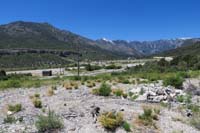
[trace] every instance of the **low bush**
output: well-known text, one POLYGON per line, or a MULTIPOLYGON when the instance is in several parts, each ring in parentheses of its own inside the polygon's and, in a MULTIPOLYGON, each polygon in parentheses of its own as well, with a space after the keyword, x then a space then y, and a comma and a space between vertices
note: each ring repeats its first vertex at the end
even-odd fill
POLYGON ((39 132, 53 132, 51 131, 62 129, 64 127, 63 122, 54 112, 49 110, 48 113, 48 115, 47 116, 41 115, 38 116, 38 119, 35 124, 37 129, 38 129, 39 132))
POLYGON ((11 123, 9 124, 16 122, 16 121, 15 117, 11 116, 9 116, 7 115, 5 119, 4 117, 4 123, 11 123))
POLYGON ((104 67, 106 68, 104 69, 121 69, 123 67, 119 66, 115 65, 116 64, 112 64, 104 67))
POLYGON ((188 95, 178 95, 176 98, 178 102, 183 103, 183 102, 188 104, 191 103, 191 97, 192 99, 191 95, 187 94, 188 95))
POLYGON ((54 90, 51 88, 49 88, 47 92, 47 95, 50 96, 54 95, 54 90))
POLYGON ((22 105, 21 104, 17 104, 15 105, 8 105, 8 110, 12 112, 17 112, 21 111, 22 107, 22 105))
POLYGON ((72 90, 72 86, 68 83, 64 83, 63 86, 66 90, 72 90))
POLYGON ((8 79, 6 75, 6 72, 4 70, 0 70, 0 80, 7 80, 8 79))
POLYGON ((200 115, 200 106, 194 104, 190 104, 188 105, 187 106, 188 110, 189 109, 194 113, 199 113, 200 115))
POLYGON ((190 121, 190 124, 199 130, 200 130, 200 115, 196 116, 194 118, 194 115, 190 121))
POLYGON ((145 126, 154 126, 155 128, 155 125, 154 120, 158 120, 158 115, 160 112, 160 110, 153 109, 148 107, 144 107, 143 110, 144 111, 143 114, 138 116, 139 119, 141 123, 145 126))
POLYGON ((85 69, 88 71, 90 71, 99 70, 103 68, 100 66, 88 64, 88 65, 85 66, 85 69))
POLYGON ((118 127, 120 127, 123 123, 123 114, 120 112, 116 113, 112 112, 105 112, 107 113, 103 113, 101 116, 100 114, 99 121, 103 127, 109 130, 115 131, 114 130, 118 127))
POLYGON ((178 102, 183 103, 184 101, 184 96, 182 95, 178 95, 176 99, 177 99, 178 102))
POLYGON ((97 95, 99 95, 99 89, 93 89, 92 92, 92 94, 97 95))
POLYGON ((124 93, 123 90, 119 89, 115 89, 117 90, 113 90, 113 94, 117 96, 123 96, 124 93))
POLYGON ((128 92, 128 94, 131 98, 134 94, 133 92, 128 92))
POLYGON ((124 121, 122 126, 125 131, 130 132, 131 132, 131 128, 129 123, 125 121, 125 123, 124 121))
POLYGON ((144 88, 141 88, 139 94, 142 95, 146 92, 145 91, 144 88))
POLYGON ((112 90, 111 91, 111 86, 105 83, 102 83, 99 89, 99 95, 104 96, 109 96, 112 90))
POLYGON ((36 93, 34 95, 35 98, 40 98, 40 94, 36 93))
POLYGON ((21 83, 17 80, 9 80, 7 81, 6 82, 4 88, 20 88, 21 87, 21 83))
POLYGON ((42 108, 42 101, 39 99, 38 98, 34 98, 33 101, 33 103, 36 108, 42 108))
POLYGON ((123 84, 130 84, 130 81, 127 79, 125 79, 121 81, 123 84))
POLYGON ((131 100, 133 100, 133 101, 137 99, 139 96, 140 95, 134 94, 131 96, 131 100))
POLYGON ((165 79, 164 78, 163 84, 166 86, 170 85, 175 87, 176 88, 182 88, 182 83, 183 85, 184 79, 182 77, 178 76, 172 76, 170 77, 169 77, 165 79))
POLYGON ((123 97, 126 98, 128 97, 128 94, 124 93, 123 92, 123 97))

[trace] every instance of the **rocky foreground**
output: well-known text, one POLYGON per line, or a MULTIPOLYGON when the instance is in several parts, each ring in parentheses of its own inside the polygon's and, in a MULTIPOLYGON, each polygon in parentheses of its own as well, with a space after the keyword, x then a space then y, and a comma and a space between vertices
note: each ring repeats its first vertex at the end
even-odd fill
MULTIPOLYGON (((107 111, 118 111, 124 113, 124 119, 132 125, 131 128, 132 132, 137 133, 199 133, 200 131, 186 122, 190 119, 186 110, 178 110, 180 104, 176 100, 172 99, 170 106, 165 107, 161 106, 160 102, 166 103, 170 101, 169 99, 176 95, 184 95, 185 92, 181 90, 177 90, 172 87, 163 87, 161 83, 156 83, 154 84, 142 84, 138 85, 122 84, 117 84, 111 88, 113 89, 120 88, 124 88, 124 92, 130 93, 128 92, 136 93, 140 93, 142 88, 144 92, 134 99, 112 96, 106 97, 93 95, 91 92, 91 88, 86 87, 85 85, 81 85, 78 89, 67 90, 62 86, 57 86, 57 88, 52 96, 47 95, 48 87, 44 87, 27 89, 21 89, 23 88, 6 90, 0 92, 0 133, 33 133, 37 132, 37 128, 35 126, 35 122, 37 121, 38 115, 43 114, 45 115, 49 108, 61 117, 64 123, 64 128, 60 130, 54 132, 69 133, 97 133, 110 132, 103 128, 99 122, 92 116, 91 111, 96 107, 100 107, 100 114, 107 111), (160 113, 156 122, 156 128, 149 127, 140 125, 137 121, 138 115, 142 114, 144 105, 145 106, 159 107, 161 109, 160 113), (30 97, 37 93, 40 94, 43 109, 35 108, 30 97), (16 113, 8 111, 7 106, 10 104, 18 104, 19 102, 22 106, 22 110, 16 113), (16 119, 20 118, 24 119, 21 121, 17 121, 11 124, 4 122, 4 118, 8 115, 13 115, 16 119)), ((121 133, 126 132, 120 127, 114 132, 121 133)), ((192 99, 199 99, 199 96, 196 96, 192 99)))

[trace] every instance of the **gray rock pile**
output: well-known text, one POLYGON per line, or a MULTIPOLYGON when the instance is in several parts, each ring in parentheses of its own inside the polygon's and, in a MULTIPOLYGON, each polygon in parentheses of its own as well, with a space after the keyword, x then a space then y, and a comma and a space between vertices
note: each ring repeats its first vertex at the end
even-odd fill
POLYGON ((185 95, 185 93, 181 90, 176 89, 173 87, 172 86, 164 87, 160 81, 159 83, 143 84, 137 85, 137 87, 130 90, 130 92, 131 92, 138 95, 138 98, 135 100, 137 101, 156 102, 154 103, 163 102, 169 102, 176 101, 176 96, 181 95, 185 95), (142 90, 142 94, 141 92, 142 90))

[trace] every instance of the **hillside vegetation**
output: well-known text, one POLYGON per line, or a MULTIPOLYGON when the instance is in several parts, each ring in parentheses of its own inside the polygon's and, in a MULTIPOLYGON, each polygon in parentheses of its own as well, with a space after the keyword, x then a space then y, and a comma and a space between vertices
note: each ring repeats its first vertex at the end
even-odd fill
POLYGON ((159 55, 164 56, 171 56, 186 55, 200 55, 200 42, 197 42, 192 44, 190 43, 191 44, 187 44, 181 47, 168 51, 164 52, 159 55))
MULTIPOLYGON (((1 65, 0 63, 0 68, 4 69, 7 68, 32 68, 49 67, 58 66, 58 64, 65 65, 68 63, 67 60, 73 61, 77 59, 78 53, 80 53, 80 59, 83 60, 89 59, 92 60, 98 60, 121 59, 128 58, 130 55, 124 53, 103 49, 96 45, 96 42, 94 41, 78 35, 71 32, 58 29, 47 23, 38 23, 18 21, 4 25, 0 25, 0 59, 1 65)), ((138 56, 137 55, 132 55, 134 58, 138 56)))

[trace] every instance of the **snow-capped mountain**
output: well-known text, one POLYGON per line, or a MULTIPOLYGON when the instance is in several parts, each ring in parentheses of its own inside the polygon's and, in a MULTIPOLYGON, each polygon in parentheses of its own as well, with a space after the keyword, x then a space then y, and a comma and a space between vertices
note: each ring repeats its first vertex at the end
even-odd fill
POLYGON ((191 42, 193 43, 199 41, 200 41, 200 39, 196 38, 183 38, 171 39, 167 39, 152 41, 134 41, 116 40, 111 40, 103 38, 104 39, 101 39, 97 40, 99 46, 103 48, 108 49, 116 50, 124 52, 131 54, 132 50, 135 54, 135 50, 139 52, 140 54, 145 55, 149 55, 158 53, 169 50, 174 49, 183 45, 190 44, 187 42, 191 42))

